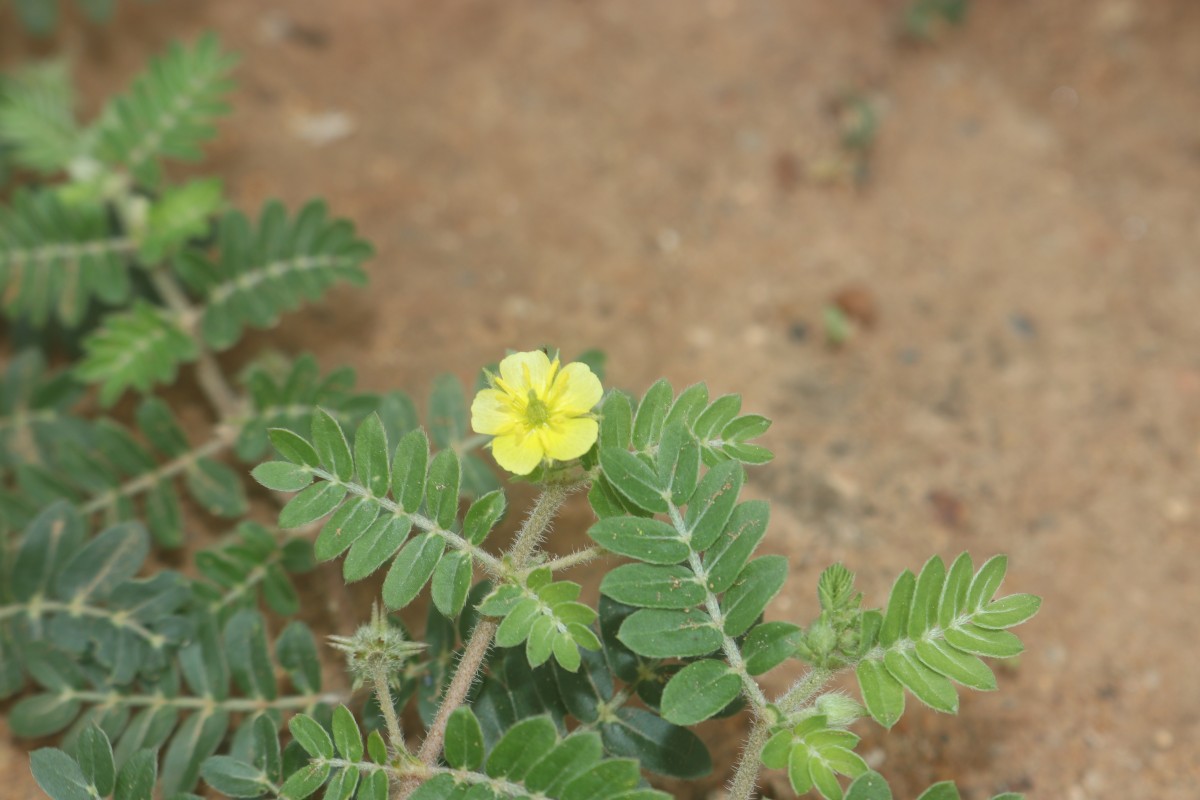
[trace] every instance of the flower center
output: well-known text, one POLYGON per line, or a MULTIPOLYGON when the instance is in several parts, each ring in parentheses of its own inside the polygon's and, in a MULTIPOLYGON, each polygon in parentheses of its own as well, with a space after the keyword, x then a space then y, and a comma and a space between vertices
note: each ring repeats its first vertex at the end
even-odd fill
POLYGON ((530 389, 525 413, 527 422, 530 428, 534 428, 544 426, 549 422, 550 416, 550 410, 546 403, 540 398, 539 398, 534 390, 530 389))

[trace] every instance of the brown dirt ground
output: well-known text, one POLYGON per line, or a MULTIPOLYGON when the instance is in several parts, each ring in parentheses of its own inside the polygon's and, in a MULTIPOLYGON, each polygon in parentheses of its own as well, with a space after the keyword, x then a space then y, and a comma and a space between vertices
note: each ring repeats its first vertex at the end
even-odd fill
MULTIPOLYGON (((628 2, 172 2, 145 5, 125 3, 115 26, 99 32, 68 26, 51 49, 75 54, 89 110, 169 41, 213 28, 244 57, 234 112, 207 164, 245 208, 273 195, 294 202, 322 194, 378 246, 369 292, 346 291, 268 337, 281 348, 313 348, 326 366, 354 364, 367 387, 423 390, 440 370, 466 375, 504 350, 555 342, 568 353, 599 344, 610 353, 610 383, 640 390, 658 376, 744 394, 746 407, 773 416, 776 462, 753 472, 749 492, 775 501, 769 549, 791 557, 795 589, 771 607, 770 617, 806 620, 816 605, 810 589, 822 565, 839 558, 857 571, 870 600, 881 603, 893 575, 935 553, 1011 554, 1009 588, 1045 595, 1043 613, 1024 630, 1029 653, 1001 673, 999 693, 967 696, 958 719, 916 709, 890 734, 870 733, 866 747, 903 799, 933 780, 956 776, 969 799, 1012 788, 1040 798, 1200 797, 1200 684, 1186 678, 1196 662, 1200 501, 1200 277, 1195 198, 1200 187, 1200 5, 1188 0, 977 1, 965 25, 927 46, 903 45, 894 34, 900 0, 840 3, 713 0, 628 2), (865 93, 882 114, 864 185, 838 179, 836 101, 848 92, 865 93), (821 309, 837 291, 854 284, 878 306, 878 322, 837 351, 822 344, 821 309), (331 110, 349 115, 352 135, 320 147, 296 135, 297 119, 331 110)), ((0 749, 4 797, 37 797, 20 743, 0 749)), ((0 56, 11 65, 37 50, 9 29, 0 33, 0 56)), ((729 736, 711 730, 718 751, 730 756, 729 736)))

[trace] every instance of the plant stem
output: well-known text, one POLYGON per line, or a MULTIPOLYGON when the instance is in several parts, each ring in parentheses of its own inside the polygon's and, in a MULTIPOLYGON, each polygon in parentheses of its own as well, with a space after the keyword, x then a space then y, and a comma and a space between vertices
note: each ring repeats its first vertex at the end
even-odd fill
MULTIPOLYGON (((470 689, 477 678, 499 624, 491 619, 484 618, 477 622, 452 680, 445 693, 429 731, 418 752, 418 759, 429 771, 436 767, 444 742, 446 726, 453 711, 463 704, 470 689)), ((517 535, 508 554, 513 569, 520 571, 535 557, 539 542, 559 509, 573 487, 565 484, 550 484, 545 486, 517 535)), ((403 780, 398 792, 399 800, 407 799, 420 783, 420 776, 403 780)))
POLYGON ((386 723, 389 741, 393 751, 407 754, 408 752, 390 690, 389 679, 386 668, 381 665, 375 668, 372 675, 373 686, 377 701, 386 723))
POLYGON ((795 712, 827 683, 833 674, 827 669, 814 668, 801 677, 787 692, 778 699, 777 704, 781 711, 788 714, 795 712))
POLYGON ((604 555, 606 551, 599 547, 593 546, 562 556, 551 559, 540 565, 539 568, 545 568, 555 572, 584 564, 604 555))
POLYGON ((196 328, 198 313, 190 304, 182 288, 171 274, 162 268, 149 271, 150 278, 156 290, 171 311, 180 316, 189 333, 196 342, 199 353, 196 366, 198 383, 221 420, 226 421, 236 414, 240 405, 239 398, 226 379, 218 363, 196 328))
POLYGON ((760 755, 769 737, 770 727, 768 720, 763 716, 756 714, 754 722, 741 754, 736 770, 728 791, 727 800, 750 800, 756 788, 760 769, 760 755))

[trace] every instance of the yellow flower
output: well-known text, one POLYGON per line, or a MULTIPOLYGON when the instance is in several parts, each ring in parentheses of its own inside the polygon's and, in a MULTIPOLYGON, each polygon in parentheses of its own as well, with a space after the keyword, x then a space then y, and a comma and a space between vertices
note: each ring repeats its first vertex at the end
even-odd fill
POLYGON ((502 468, 519 475, 527 475, 546 459, 564 461, 578 458, 587 452, 598 437, 598 423, 590 412, 599 401, 603 391, 599 380, 586 364, 575 362, 562 367, 541 351, 514 353, 500 362, 498 376, 489 376, 492 388, 481 390, 472 403, 472 428, 477 433, 494 436, 491 447, 494 457, 502 468))

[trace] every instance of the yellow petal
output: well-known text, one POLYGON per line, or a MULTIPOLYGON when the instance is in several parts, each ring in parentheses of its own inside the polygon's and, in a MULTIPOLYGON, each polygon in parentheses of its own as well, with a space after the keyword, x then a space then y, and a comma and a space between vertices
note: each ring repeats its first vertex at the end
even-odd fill
POLYGON ((544 458, 542 445, 537 435, 523 435, 515 433, 496 437, 491 444, 494 458, 501 467, 517 475, 526 475, 533 471, 544 458))
POLYGON ((499 390, 485 389, 477 393, 471 406, 471 428, 477 433, 489 435, 499 435, 510 431, 517 422, 517 417, 506 395, 499 390))
POLYGON ((574 362, 564 366, 555 379, 550 394, 550 403, 554 413, 575 416, 586 414, 598 403, 604 393, 600 381, 587 365, 581 362, 574 362))
POLYGON ((539 431, 546 456, 558 460, 564 461, 578 458, 588 451, 598 438, 598 424, 593 418, 575 418, 554 422, 539 431))
POLYGON ((541 351, 531 351, 512 354, 503 359, 499 364, 500 377, 509 389, 518 396, 525 397, 532 388, 539 396, 544 393, 551 370, 551 363, 547 355, 541 351))

